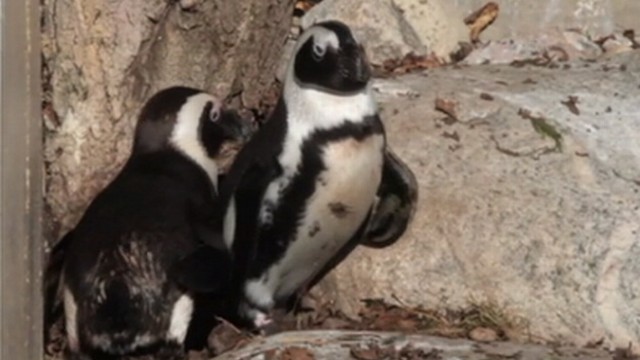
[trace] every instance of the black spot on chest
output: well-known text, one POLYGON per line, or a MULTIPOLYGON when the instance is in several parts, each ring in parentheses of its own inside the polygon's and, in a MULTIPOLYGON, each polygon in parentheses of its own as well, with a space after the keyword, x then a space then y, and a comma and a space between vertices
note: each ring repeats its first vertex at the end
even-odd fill
POLYGON ((344 203, 340 202, 333 202, 328 204, 328 206, 333 215, 337 218, 342 219, 346 217, 349 213, 349 209, 348 208, 344 203))
POLYGON ((309 228, 308 236, 311 237, 313 237, 321 230, 320 225, 318 221, 315 221, 309 228))
MULTIPOLYGON (((378 115, 368 117, 359 123, 347 121, 338 127, 330 129, 315 131, 303 144, 301 150, 301 161, 296 174, 282 191, 277 206, 274 210, 272 222, 261 224, 259 230, 259 242, 255 261, 253 262, 249 277, 258 277, 267 268, 283 256, 290 243, 297 239, 301 219, 305 213, 307 201, 317 189, 318 185, 322 186, 325 181, 319 176, 327 167, 323 160, 323 149, 330 143, 347 139, 362 141, 371 136, 384 134, 384 129, 378 115)), ((343 203, 342 206, 336 205, 332 212, 338 216, 346 216, 349 210, 343 203)), ((312 226, 307 230, 309 236, 314 236, 319 230, 312 226)))

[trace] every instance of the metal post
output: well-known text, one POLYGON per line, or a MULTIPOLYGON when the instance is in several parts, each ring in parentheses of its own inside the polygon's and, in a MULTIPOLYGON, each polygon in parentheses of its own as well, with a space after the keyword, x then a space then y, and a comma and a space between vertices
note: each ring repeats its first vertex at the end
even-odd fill
POLYGON ((42 243, 41 228, 43 168, 42 155, 40 60, 40 15, 38 0, 0 0, 0 227, 0 360, 37 360, 43 358, 41 275, 42 271, 42 243))

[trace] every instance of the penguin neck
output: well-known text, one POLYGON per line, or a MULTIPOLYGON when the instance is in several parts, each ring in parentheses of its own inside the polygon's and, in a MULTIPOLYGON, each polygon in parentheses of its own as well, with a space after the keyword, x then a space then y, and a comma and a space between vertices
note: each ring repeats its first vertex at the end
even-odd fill
POLYGON ((293 128, 298 127, 310 130, 327 129, 337 127, 348 121, 356 123, 363 121, 368 116, 372 116, 378 112, 373 98, 370 83, 360 91, 349 93, 330 92, 314 86, 302 86, 294 80, 294 75, 290 73, 284 87, 283 95, 287 110, 288 125, 293 128))
POLYGON ((209 186, 217 190, 217 169, 214 162, 214 167, 208 171, 204 169, 195 161, 178 150, 171 149, 164 150, 133 156, 130 160, 128 165, 140 171, 147 172, 160 173, 174 178, 190 187, 196 188, 200 184, 208 183, 209 186))

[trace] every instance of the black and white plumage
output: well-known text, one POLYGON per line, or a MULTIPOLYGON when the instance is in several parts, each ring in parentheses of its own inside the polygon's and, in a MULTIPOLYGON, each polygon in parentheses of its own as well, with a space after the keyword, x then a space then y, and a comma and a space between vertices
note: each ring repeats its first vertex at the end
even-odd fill
POLYGON ((221 103, 217 98, 199 90, 183 87, 173 87, 158 92, 143 107, 137 124, 132 154, 117 177, 92 201, 78 224, 55 248, 53 262, 63 269, 59 287, 62 291, 67 337, 72 355, 78 358, 129 354, 160 350, 156 358, 170 358, 180 354, 194 308, 193 290, 216 292, 227 286, 231 273, 231 256, 223 243, 214 220, 214 198, 218 178, 216 158, 224 142, 239 139, 244 129, 239 118, 222 110, 221 103), (219 242, 219 246, 202 246, 208 244, 219 242))
POLYGON ((301 35, 286 74, 283 93, 272 115, 238 155, 221 189, 221 197, 230 210, 226 216, 225 239, 247 266, 242 287, 241 315, 259 327, 268 322, 268 312, 306 288, 331 260, 351 241, 360 238, 365 227, 380 184, 385 148, 385 137, 383 125, 378 116, 370 85, 370 68, 361 45, 357 43, 348 27, 341 22, 331 21, 316 24, 301 35), (232 216, 234 207, 238 217, 232 216))

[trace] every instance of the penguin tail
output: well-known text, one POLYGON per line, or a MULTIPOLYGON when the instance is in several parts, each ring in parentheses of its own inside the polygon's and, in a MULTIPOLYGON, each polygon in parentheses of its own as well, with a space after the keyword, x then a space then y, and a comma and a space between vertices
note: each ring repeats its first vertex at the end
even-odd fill
POLYGON ((157 297, 143 295, 141 289, 134 289, 123 279, 113 279, 105 283, 103 292, 97 291, 95 297, 85 306, 86 323, 85 329, 78 334, 89 347, 99 352, 115 355, 121 355, 135 352, 143 348, 154 346, 159 342, 164 340, 161 324, 156 323, 158 318, 150 315, 152 309, 158 305, 155 301, 157 297))

